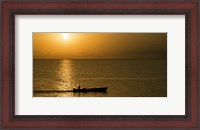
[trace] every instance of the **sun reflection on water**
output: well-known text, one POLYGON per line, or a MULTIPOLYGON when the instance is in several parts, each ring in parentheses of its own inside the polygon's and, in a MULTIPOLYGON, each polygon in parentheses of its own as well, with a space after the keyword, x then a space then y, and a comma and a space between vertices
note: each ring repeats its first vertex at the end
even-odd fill
POLYGON ((59 79, 59 89, 62 90, 72 90, 75 85, 76 85, 74 79, 73 65, 72 61, 68 60, 61 60, 60 65, 58 70, 57 75, 59 79))

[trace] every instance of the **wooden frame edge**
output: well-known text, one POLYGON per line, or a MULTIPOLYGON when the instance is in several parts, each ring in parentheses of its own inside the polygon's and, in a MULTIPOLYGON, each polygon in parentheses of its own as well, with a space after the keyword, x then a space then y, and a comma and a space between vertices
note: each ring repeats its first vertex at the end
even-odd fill
MULTIPOLYGON (((10 114, 9 110, 5 110, 4 108, 3 116, 4 117, 2 118, 7 120, 3 120, 3 127, 8 128, 13 128, 22 127, 18 125, 18 123, 23 124, 23 121, 12 121, 5 115, 8 114, 8 115, 10 114), (6 114, 4 114, 5 111, 6 114)), ((129 121, 123 122, 125 121, 117 121, 118 124, 110 126, 109 128, 123 128, 125 123, 127 128, 132 128, 133 126, 133 122, 129 121)), ((197 56, 198 50, 197 52, 197 48, 194 47, 196 46, 192 46, 195 51, 193 51, 191 55, 192 55, 191 62, 195 63, 196 64, 192 64, 192 68, 198 68, 198 66, 197 62, 199 61, 197 56)), ((79 127, 86 128, 87 128, 89 123, 90 125, 92 121, 75 121, 77 122, 72 121, 68 121, 69 125, 70 124, 80 123, 79 127)), ((188 128, 198 128, 198 124, 197 120, 198 116, 197 114, 194 114, 192 118, 193 120, 191 121, 193 121, 188 128)), ((9 38, 4 34, 9 33, 7 29, 6 31, 4 26, 2 29, 3 34, 1 35, 3 38, 3 39, 2 46, 4 42, 5 43, 9 42, 8 40, 9 38), (6 37, 8 38, 6 41, 5 38, 6 37)), ((190 28, 198 27, 198 28, 194 29, 193 29, 191 33, 195 34, 199 34, 199 32, 198 30, 199 27, 197 22, 194 21, 191 23, 195 23, 197 24, 192 24, 193 27, 190 28)), ((4 90, 2 92, 1 90, 3 97, 3 103, 4 105, 8 105, 9 107, 9 101, 5 104, 5 97, 8 96, 7 93, 3 93, 5 92, 5 88, 1 88, 4 90)), ((113 121, 98 121, 98 124, 102 126, 102 127, 110 124, 113 121)), ((1 83, 3 82, 4 78, 3 76, 7 76, 9 75, 4 75, 5 70, 3 69, 9 69, 5 66, 8 64, 1 63, 5 65, 2 66, 3 70, 2 71, 2 79, 3 79, 1 83)), ((67 127, 66 125, 66 121, 56 121, 56 123, 60 123, 63 124, 59 127, 67 127)), ((194 40, 190 42, 192 43, 199 43, 197 35, 196 37, 191 39, 194 40)), ((198 75, 196 74, 192 75, 197 77, 195 78, 194 78, 192 83, 196 83, 198 82, 198 75)), ((192 95, 192 99, 197 99, 197 98, 199 91, 196 91, 196 94, 192 95)), ((9 56, 7 55, 2 55, 2 60, 3 62, 5 57, 7 60, 9 56)), ((199 113, 196 105, 196 109, 195 107, 190 108, 193 110, 191 111, 197 111, 195 112, 199 113)), ((199 8, 191 6, 193 10, 193 12, 196 12, 199 8)), ((195 13, 193 13, 192 18, 193 16, 193 21, 194 19, 194 17, 198 17, 196 16, 200 14, 195 13)), ((40 124, 47 122, 45 121, 34 121, 40 124)), ((31 123, 27 122, 24 127, 27 127, 31 125, 29 124, 31 123)), ((149 126, 150 124, 147 125, 143 127, 154 128, 149 126)), ((4 23, 8 20, 5 19, 1 19, 4 23)), ((96 128, 93 124, 91 128, 96 128)), ((53 127, 50 123, 49 128, 52 127, 53 127)), ((193 86, 199 87, 200 86, 196 86, 195 84, 193 86)), ((197 100, 196 100, 197 104, 198 105, 199 105, 197 100)), ((136 127, 138 127, 140 126, 137 126, 135 123, 136 127)), ((195 73, 197 72, 193 72, 191 73, 195 73)), ((194 5, 198 6, 195 4, 194 4, 194 5)), ((4 49, 4 47, 1 48, 4 49)), ((3 49, 2 52, 4 51, 3 49)), ((196 90, 198 89, 197 87, 196 90)), ((74 127, 69 127, 72 128, 74 127)), ((2 86, 4 86, 3 84, 2 86)), ((50 120, 49 122, 51 122, 50 120)))

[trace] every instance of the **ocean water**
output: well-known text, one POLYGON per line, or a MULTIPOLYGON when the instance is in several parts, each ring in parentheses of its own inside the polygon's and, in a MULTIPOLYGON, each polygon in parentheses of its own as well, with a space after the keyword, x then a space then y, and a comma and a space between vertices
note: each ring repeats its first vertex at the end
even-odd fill
POLYGON ((33 60, 33 97, 167 97, 167 60, 161 60, 155 59, 153 60, 33 60), (108 88, 107 92, 88 92, 84 93, 82 92, 78 93, 70 92, 57 92, 60 91, 71 90, 77 86, 79 85, 83 88, 98 87, 107 86, 108 88))

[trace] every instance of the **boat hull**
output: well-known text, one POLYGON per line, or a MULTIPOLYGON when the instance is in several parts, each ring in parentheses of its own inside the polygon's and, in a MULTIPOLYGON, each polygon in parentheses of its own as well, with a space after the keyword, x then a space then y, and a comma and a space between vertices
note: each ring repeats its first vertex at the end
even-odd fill
POLYGON ((106 92, 108 87, 101 87, 97 88, 89 88, 75 89, 74 87, 73 92, 106 92))

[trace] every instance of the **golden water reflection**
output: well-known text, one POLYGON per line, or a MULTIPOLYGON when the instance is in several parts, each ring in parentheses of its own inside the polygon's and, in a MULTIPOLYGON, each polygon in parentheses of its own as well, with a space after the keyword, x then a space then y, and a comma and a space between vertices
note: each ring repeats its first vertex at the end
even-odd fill
POLYGON ((68 60, 61 60, 60 63, 59 68, 56 75, 57 75, 58 79, 59 82, 57 83, 56 88, 58 88, 60 90, 72 90, 73 88, 74 87, 78 85, 75 83, 74 76, 73 65, 72 61, 68 60))

